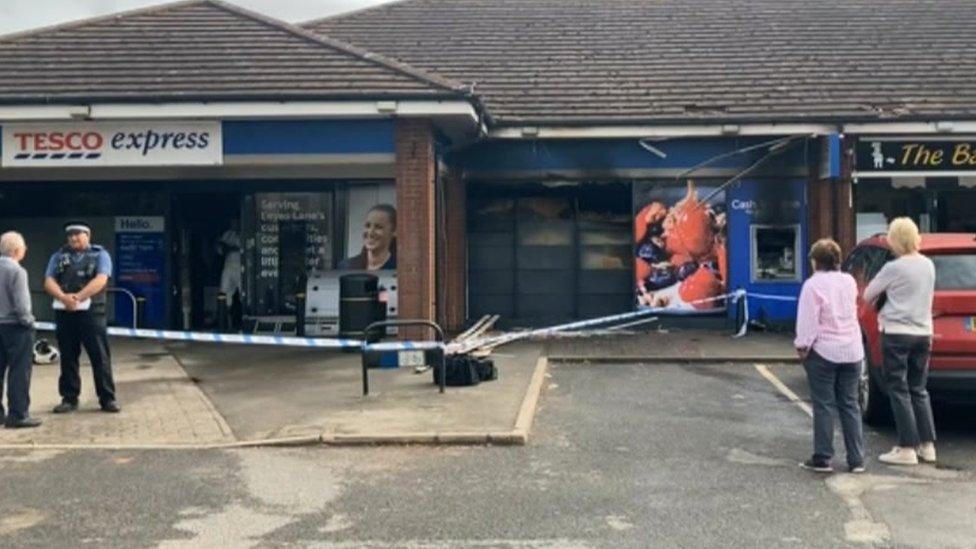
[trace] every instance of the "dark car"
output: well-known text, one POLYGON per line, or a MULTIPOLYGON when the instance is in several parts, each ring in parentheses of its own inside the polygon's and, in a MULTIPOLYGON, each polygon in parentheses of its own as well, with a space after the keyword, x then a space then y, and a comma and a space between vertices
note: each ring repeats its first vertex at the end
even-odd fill
MULTIPOLYGON (((936 269, 935 295, 933 305, 934 334, 928 385, 933 398, 947 400, 976 401, 976 237, 972 234, 923 234, 920 251, 934 262, 936 269)), ((875 423, 889 417, 888 401, 880 375, 882 361, 881 340, 876 306, 865 302, 859 298, 858 315, 864 341, 866 358, 862 370, 860 398, 865 421, 875 423)), ((875 236, 861 242, 844 262, 843 269, 854 276, 862 290, 887 262, 895 258, 885 236, 875 236)))

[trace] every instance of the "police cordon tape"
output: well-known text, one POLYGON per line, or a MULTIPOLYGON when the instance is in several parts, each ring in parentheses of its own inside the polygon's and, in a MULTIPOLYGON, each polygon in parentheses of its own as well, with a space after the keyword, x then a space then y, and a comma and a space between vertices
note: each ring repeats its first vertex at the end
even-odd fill
MULTIPOLYGON (((543 337, 556 333, 576 330, 637 319, 663 313, 672 313, 679 309, 675 307, 649 307, 636 311, 603 317, 572 322, 565 324, 485 338, 448 345, 447 352, 454 354, 463 354, 481 348, 498 346, 525 339, 543 337)), ((722 301, 731 299, 733 303, 737 303, 741 300, 745 300, 745 318, 740 329, 733 337, 743 337, 746 333, 748 322, 748 296, 752 296, 758 299, 771 299, 787 301, 796 301, 795 297, 748 293, 741 289, 734 292, 684 303, 693 307, 700 304, 722 301)))
MULTIPOLYGON (((217 333, 161 330, 118 327, 108 327, 108 334, 113 336, 146 339, 189 342, 276 346, 333 349, 348 349, 361 348, 364 342, 359 340, 300 337, 272 335, 229 334, 217 333)), ((439 343, 437 342, 403 342, 394 344, 405 350, 421 349, 417 344, 439 343)), ((37 330, 46 331, 55 331, 55 324, 47 322, 38 322, 35 326, 37 330)))
MULTIPOLYGON (((269 335, 234 334, 113 327, 107 329, 109 336, 171 341, 329 349, 359 349, 371 351, 394 351, 444 349, 450 354, 463 354, 482 347, 493 347, 524 339, 543 337, 554 333, 573 331, 606 324, 612 324, 677 310, 673 307, 651 307, 637 311, 578 321, 554 326, 449 344, 436 341, 413 341, 369 343, 359 340, 335 338, 321 338, 269 335)), ((731 299, 735 304, 744 299, 745 318, 739 331, 734 337, 745 336, 749 322, 748 311, 748 299, 783 301, 797 301, 796 297, 738 291, 687 303, 688 306, 731 299)), ((55 331, 55 324, 50 322, 37 322, 34 327, 40 331, 55 331)))

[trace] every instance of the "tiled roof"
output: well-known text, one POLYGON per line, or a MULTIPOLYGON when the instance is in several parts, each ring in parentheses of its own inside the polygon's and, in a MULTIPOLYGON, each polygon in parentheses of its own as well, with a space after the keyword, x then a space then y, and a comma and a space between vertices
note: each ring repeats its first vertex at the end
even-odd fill
POLYGON ((678 123, 736 121, 790 121, 973 118, 976 114, 976 5, 972 0, 407 0, 306 24, 308 28, 467 84, 473 83, 496 124, 678 123))
POLYGON ((0 38, 0 103, 41 103, 83 101, 129 101, 361 99, 460 97, 457 84, 322 36, 218 1, 201 0, 177 3, 64 25, 0 38))

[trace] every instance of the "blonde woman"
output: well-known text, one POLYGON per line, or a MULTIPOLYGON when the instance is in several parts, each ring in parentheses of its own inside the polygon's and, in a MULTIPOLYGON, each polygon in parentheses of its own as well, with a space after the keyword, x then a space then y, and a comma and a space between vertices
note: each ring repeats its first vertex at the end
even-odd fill
POLYGON ((831 461, 833 456, 834 414, 839 415, 845 444, 848 471, 852 473, 864 473, 863 437, 860 412, 857 401, 859 366, 864 354, 856 308, 857 286, 852 276, 839 270, 841 259, 841 247, 832 239, 821 239, 811 247, 810 258, 814 273, 803 285, 798 308, 795 346, 807 373, 813 407, 814 453, 810 459, 800 464, 803 468, 822 473, 833 473, 831 461))
POLYGON ((882 373, 888 392, 898 434, 898 444, 889 452, 878 457, 881 462, 897 465, 916 465, 919 461, 936 462, 935 440, 936 436, 930 400, 926 387, 933 332, 932 309, 935 280, 935 268, 932 261, 919 253, 920 237, 918 227, 911 219, 902 217, 891 222, 888 234, 888 243, 898 258, 884 266, 864 291, 864 300, 875 304, 883 294, 886 298, 879 312, 879 323, 882 334, 883 363, 882 373))

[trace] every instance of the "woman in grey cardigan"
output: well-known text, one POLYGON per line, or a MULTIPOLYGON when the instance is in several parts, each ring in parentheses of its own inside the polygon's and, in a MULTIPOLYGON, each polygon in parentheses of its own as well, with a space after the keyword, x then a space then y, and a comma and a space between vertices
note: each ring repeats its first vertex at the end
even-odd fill
POLYGON ((889 225, 888 242, 898 258, 885 265, 864 291, 864 300, 875 304, 883 294, 887 298, 878 314, 882 337, 883 361, 882 371, 890 399, 899 439, 898 444, 889 452, 878 457, 881 462, 897 465, 916 465, 919 461, 936 462, 935 440, 936 436, 930 400, 926 387, 933 332, 932 310, 935 280, 935 269, 932 261, 919 253, 920 237, 917 225, 910 218, 897 218, 889 225))

